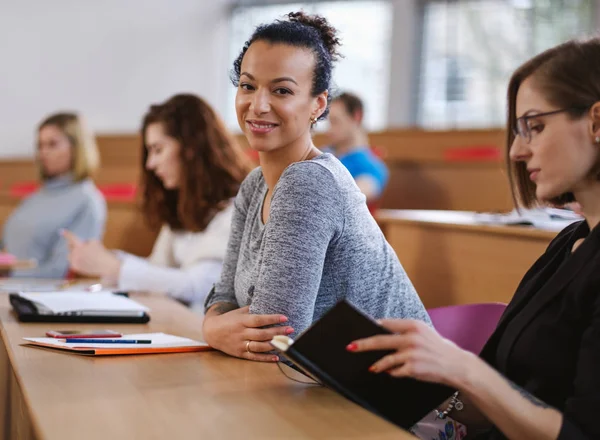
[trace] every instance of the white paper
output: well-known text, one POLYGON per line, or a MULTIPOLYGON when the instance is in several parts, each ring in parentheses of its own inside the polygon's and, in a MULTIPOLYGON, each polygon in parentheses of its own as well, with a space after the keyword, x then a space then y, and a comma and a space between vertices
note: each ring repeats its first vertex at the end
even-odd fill
POLYGON ((29 281, 27 282, 11 280, 2 280, 0 283, 0 292, 11 293, 26 291, 31 292, 48 292, 60 290, 65 285, 65 281, 53 281, 41 282, 29 281))
POLYGON ((209 345, 204 342, 201 342, 190 339, 162 333, 149 333, 147 334, 136 334, 124 335, 120 338, 106 338, 109 339, 127 339, 152 340, 151 344, 115 344, 111 343, 107 344, 81 343, 71 343, 61 342, 61 340, 56 338, 22 338, 29 342, 45 344, 60 348, 84 348, 107 349, 136 349, 159 348, 207 347, 209 345))
POLYGON ((22 292, 19 295, 41 307, 40 313, 44 310, 55 314, 73 312, 90 312, 99 313, 106 312, 106 314, 115 313, 141 313, 149 311, 148 308, 129 298, 109 292, 66 291, 62 292, 22 292))
POLYGON ((505 225, 513 225, 526 224, 534 226, 535 228, 552 231, 560 231, 572 223, 584 219, 580 215, 567 210, 548 208, 539 208, 537 209, 521 209, 520 211, 514 210, 508 213, 475 213, 473 218, 477 222, 484 224, 505 225))

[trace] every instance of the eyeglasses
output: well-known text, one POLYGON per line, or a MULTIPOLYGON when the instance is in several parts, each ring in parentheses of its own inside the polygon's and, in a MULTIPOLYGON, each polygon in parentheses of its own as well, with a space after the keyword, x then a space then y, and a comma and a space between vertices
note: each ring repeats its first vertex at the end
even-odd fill
POLYGON ((530 119, 557 114, 568 111, 578 110, 583 111, 587 108, 575 107, 569 107, 571 108, 566 108, 548 112, 533 114, 526 115, 516 119, 515 124, 513 128, 513 133, 515 137, 519 136, 527 142, 525 143, 530 143, 532 137, 531 132, 531 128, 528 122, 530 119))
POLYGON ((322 384, 311 376, 308 375, 308 373, 301 370, 297 367, 292 364, 287 364, 283 362, 279 361, 277 365, 281 373, 288 379, 295 382, 308 385, 324 386, 322 384))

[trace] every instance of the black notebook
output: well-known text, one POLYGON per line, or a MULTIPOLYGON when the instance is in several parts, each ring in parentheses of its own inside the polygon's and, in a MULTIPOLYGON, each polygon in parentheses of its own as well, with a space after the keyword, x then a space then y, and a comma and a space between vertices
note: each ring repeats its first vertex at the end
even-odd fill
MULTIPOLYGON (((54 313, 40 310, 40 305, 28 298, 23 297, 21 293, 10 293, 9 300, 20 322, 49 322, 72 323, 128 323, 145 324, 151 319, 146 311, 123 312, 106 310, 100 311, 74 311, 66 313, 54 313)), ((114 294, 118 296, 129 296, 126 294, 114 294)), ((94 295, 93 293, 88 293, 88 297, 94 295)), ((38 294, 40 295, 47 294, 47 292, 38 294)))
POLYGON ((376 374, 369 372, 368 368, 378 360, 391 352, 385 351, 353 353, 347 351, 346 346, 355 340, 379 334, 391 333, 379 325, 347 302, 342 300, 294 341, 289 338, 279 336, 273 339, 272 345, 282 352, 291 362, 326 386, 374 413, 403 428, 408 429, 452 395, 455 391, 445 386, 404 378, 394 378, 385 373, 376 374))

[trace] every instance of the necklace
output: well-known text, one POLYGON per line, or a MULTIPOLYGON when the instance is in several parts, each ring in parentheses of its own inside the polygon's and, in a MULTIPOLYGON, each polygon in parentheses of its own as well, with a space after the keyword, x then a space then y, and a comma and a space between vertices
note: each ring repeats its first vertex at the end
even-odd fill
POLYGON ((311 145, 309 145, 305 153, 301 159, 298 161, 305 161, 307 159, 313 148, 313 146, 311 145))

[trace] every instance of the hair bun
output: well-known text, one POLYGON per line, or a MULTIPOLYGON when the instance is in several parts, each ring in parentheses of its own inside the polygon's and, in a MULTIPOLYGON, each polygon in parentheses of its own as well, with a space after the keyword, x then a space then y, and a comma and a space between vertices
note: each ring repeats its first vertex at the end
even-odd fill
POLYGON ((337 60, 342 55, 338 52, 338 48, 341 44, 337 35, 338 31, 334 27, 330 25, 326 18, 317 14, 311 15, 299 10, 298 12, 292 12, 287 15, 290 21, 299 23, 316 29, 319 33, 322 39, 324 45, 330 56, 333 61, 337 60))

